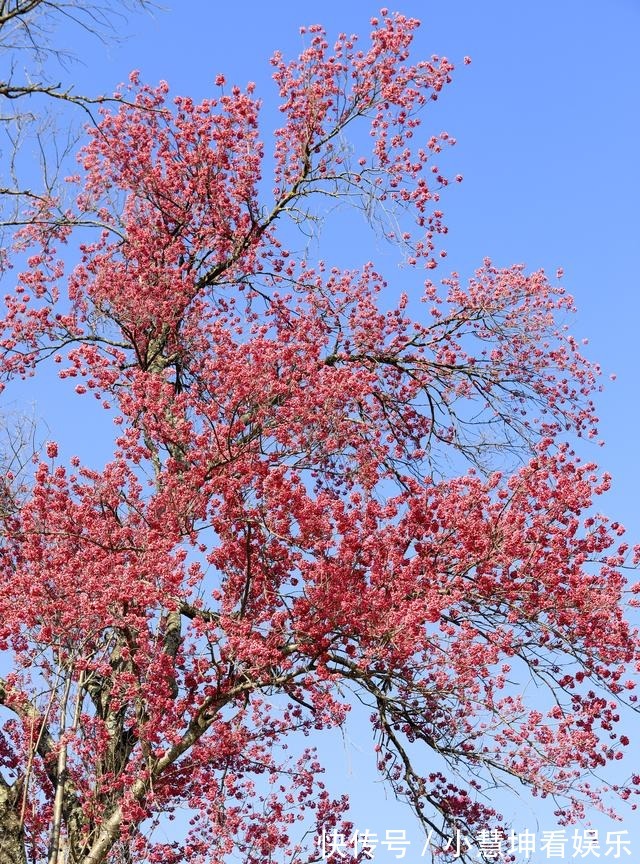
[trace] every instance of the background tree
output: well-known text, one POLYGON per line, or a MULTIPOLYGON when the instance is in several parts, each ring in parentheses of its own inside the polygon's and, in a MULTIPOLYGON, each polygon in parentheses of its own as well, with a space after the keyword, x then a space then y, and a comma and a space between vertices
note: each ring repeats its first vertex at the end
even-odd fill
POLYGON ((124 0, 85 3, 80 0, 1 0, 0 5, 0 156, 3 166, 0 172, 0 222, 14 224, 21 219, 23 206, 35 197, 59 194, 58 182, 67 156, 76 149, 81 125, 93 117, 92 110, 110 97, 99 94, 86 94, 71 82, 70 69, 78 59, 71 45, 60 44, 56 30, 63 24, 71 23, 80 31, 89 32, 102 41, 119 39, 123 36, 126 13, 138 9, 151 9, 155 4, 146 0, 124 0), (37 177, 34 164, 39 164, 41 177, 37 177))
MULTIPOLYGON (((447 59, 410 62, 409 49, 416 21, 384 13, 374 24, 368 47, 342 36, 331 50, 320 27, 308 28, 308 47, 296 61, 272 58, 284 119, 275 133, 273 197, 263 193, 264 152, 254 88, 225 90, 198 105, 133 79, 120 108, 104 113, 82 155, 76 206, 60 219, 57 200, 40 198, 16 242, 29 261, 6 300, 1 362, 5 378, 37 373, 40 364, 55 363, 81 396, 95 395, 121 430, 111 459, 102 471, 57 462, 57 445, 50 441, 31 485, 2 512, 0 646, 12 655, 12 671, 0 681, 0 699, 9 715, 0 741, 2 853, 7 861, 217 860, 235 850, 247 862, 319 856, 304 832, 336 827, 346 816, 346 801, 333 801, 322 783, 322 767, 303 741, 309 733, 342 725, 355 698, 369 706, 378 769, 436 839, 495 827, 497 815, 481 794, 512 780, 556 801, 561 824, 606 799, 588 775, 621 756, 628 739, 615 731, 637 653, 637 637, 625 621, 622 604, 628 547, 618 539, 622 529, 592 509, 610 481, 571 452, 571 437, 597 434, 592 396, 598 376, 559 319, 573 309, 572 299, 542 273, 484 265, 466 286, 454 275, 437 285, 423 277, 436 266, 436 239, 446 231, 438 198, 449 181, 434 163, 450 136, 420 134, 420 111, 439 94, 453 70, 447 59), (327 199, 357 206, 401 249, 420 286, 412 299, 394 290, 370 263, 350 273, 295 253, 293 223, 304 224, 323 210, 327 199), (67 273, 58 248, 73 239, 74 223, 99 223, 100 233, 80 246, 77 265, 67 273), (153 829, 183 806, 193 812, 186 838, 162 844, 153 829), (526 702, 525 680, 536 683, 535 705, 526 702)), ((634 784, 616 790, 628 799, 634 784)))

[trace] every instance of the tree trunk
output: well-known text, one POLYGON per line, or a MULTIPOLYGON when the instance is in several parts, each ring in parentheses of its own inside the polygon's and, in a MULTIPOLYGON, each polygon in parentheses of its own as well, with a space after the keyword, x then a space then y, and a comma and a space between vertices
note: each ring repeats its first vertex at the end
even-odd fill
POLYGON ((0 776, 0 864, 26 864, 26 857, 23 839, 23 832, 20 817, 20 810, 22 798, 22 784, 19 780, 10 787, 0 776))

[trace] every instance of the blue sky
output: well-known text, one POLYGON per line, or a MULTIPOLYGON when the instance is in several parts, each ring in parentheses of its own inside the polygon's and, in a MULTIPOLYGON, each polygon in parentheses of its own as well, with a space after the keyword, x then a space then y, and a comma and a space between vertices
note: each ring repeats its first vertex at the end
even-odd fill
MULTIPOLYGON (((636 500, 640 469, 635 440, 639 424, 637 359, 640 312, 640 219, 637 201, 640 190, 640 162, 637 157, 640 132, 638 42, 640 35, 640 0, 445 0, 409 0, 393 8, 423 20, 416 41, 416 56, 445 55, 458 66, 453 82, 425 121, 425 133, 447 130, 459 142, 446 158, 454 173, 463 173, 465 182, 446 192, 442 202, 449 228, 446 245, 451 267, 468 274, 488 255, 500 266, 523 261, 529 269, 565 270, 564 284, 575 297, 580 312, 572 327, 576 336, 589 338, 588 355, 602 363, 607 387, 601 399, 602 432, 608 444, 603 450, 589 449, 588 454, 614 475, 614 490, 608 497, 606 510, 627 525, 632 541, 640 539, 636 500), (464 55, 472 56, 471 67, 462 65, 464 55), (618 373, 616 383, 609 383, 610 372, 618 373)), ((201 98, 214 93, 213 78, 220 71, 233 83, 257 82, 257 93, 275 103, 268 58, 277 47, 289 56, 301 49, 300 24, 323 23, 331 35, 341 31, 366 33, 369 19, 379 6, 369 2, 277 3, 164 0, 166 11, 132 17, 122 31, 132 34, 119 45, 104 45, 66 28, 60 35, 83 61, 70 67, 69 78, 82 93, 110 91, 136 67, 146 81, 168 80, 173 93, 201 98)), ((360 749, 358 724, 353 723, 343 743, 334 741, 326 753, 337 783, 351 787, 359 826, 379 830, 410 827, 409 814, 391 808, 378 784, 374 785, 365 748, 360 749)), ((75 437, 84 457, 91 453, 93 433, 69 418, 68 409, 35 383, 22 386, 38 415, 47 418, 53 438, 75 437)), ((511 806, 521 831, 553 827, 550 819, 524 803, 511 806)), ((376 240, 368 239, 369 246, 350 251, 365 261, 377 256, 376 240)), ((343 254, 337 246, 323 250, 326 258, 343 254)), ((406 860, 420 856, 416 845, 406 860)), ((640 851, 640 831, 633 850, 640 851)))

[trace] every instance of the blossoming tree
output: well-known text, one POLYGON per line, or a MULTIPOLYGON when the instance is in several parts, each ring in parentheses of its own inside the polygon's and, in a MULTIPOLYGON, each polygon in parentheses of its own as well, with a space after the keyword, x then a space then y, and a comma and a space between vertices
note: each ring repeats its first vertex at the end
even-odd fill
MULTIPOLYGON (((380 772, 436 839, 495 827, 498 816, 482 793, 505 780, 558 800, 557 819, 564 825, 605 799, 589 774, 620 758, 628 739, 616 732, 619 704, 634 701, 630 676, 639 646, 622 608, 628 552, 619 527, 593 509, 610 480, 572 452, 571 437, 595 435, 597 368, 584 359, 562 320, 573 308, 571 297, 542 273, 484 265, 466 285, 456 276, 431 282, 444 225, 439 196, 449 181, 434 164, 450 137, 422 133, 423 111, 449 81, 453 66, 443 57, 413 63, 408 52, 417 21, 382 12, 367 46, 342 35, 331 49, 320 27, 308 28, 308 48, 296 60, 272 59, 283 114, 272 148, 262 141, 255 87, 225 89, 199 104, 132 80, 119 108, 106 110, 81 155, 76 208, 62 211, 56 198, 41 199, 15 240, 23 272, 12 271, 0 339, 2 378, 31 375, 52 363, 79 398, 98 398, 118 431, 112 457, 102 470, 59 460, 56 442, 48 443, 29 484, 7 475, 0 506, 0 642, 6 671, 0 681, 0 863, 214 862, 235 851, 244 862, 318 859, 311 834, 349 824, 346 799, 333 800, 306 736, 342 725, 356 699, 369 707, 372 751, 380 772), (410 297, 387 284, 371 262, 349 272, 297 253, 298 229, 326 210, 327 199, 360 209, 399 248, 417 287, 410 297), (186 807, 191 817, 168 842, 154 830, 186 807), (536 684, 533 705, 525 699, 524 681, 536 684), (275 177, 262 179, 273 157, 275 177)), ((612 789, 624 800, 634 791, 632 783, 612 789)))

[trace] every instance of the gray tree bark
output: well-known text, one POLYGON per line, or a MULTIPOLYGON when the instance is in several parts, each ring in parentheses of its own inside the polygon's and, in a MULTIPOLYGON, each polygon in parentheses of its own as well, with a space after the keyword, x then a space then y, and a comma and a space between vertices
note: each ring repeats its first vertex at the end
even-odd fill
POLYGON ((0 775, 0 864, 27 864, 21 821, 22 789, 22 784, 19 780, 10 786, 0 775))

